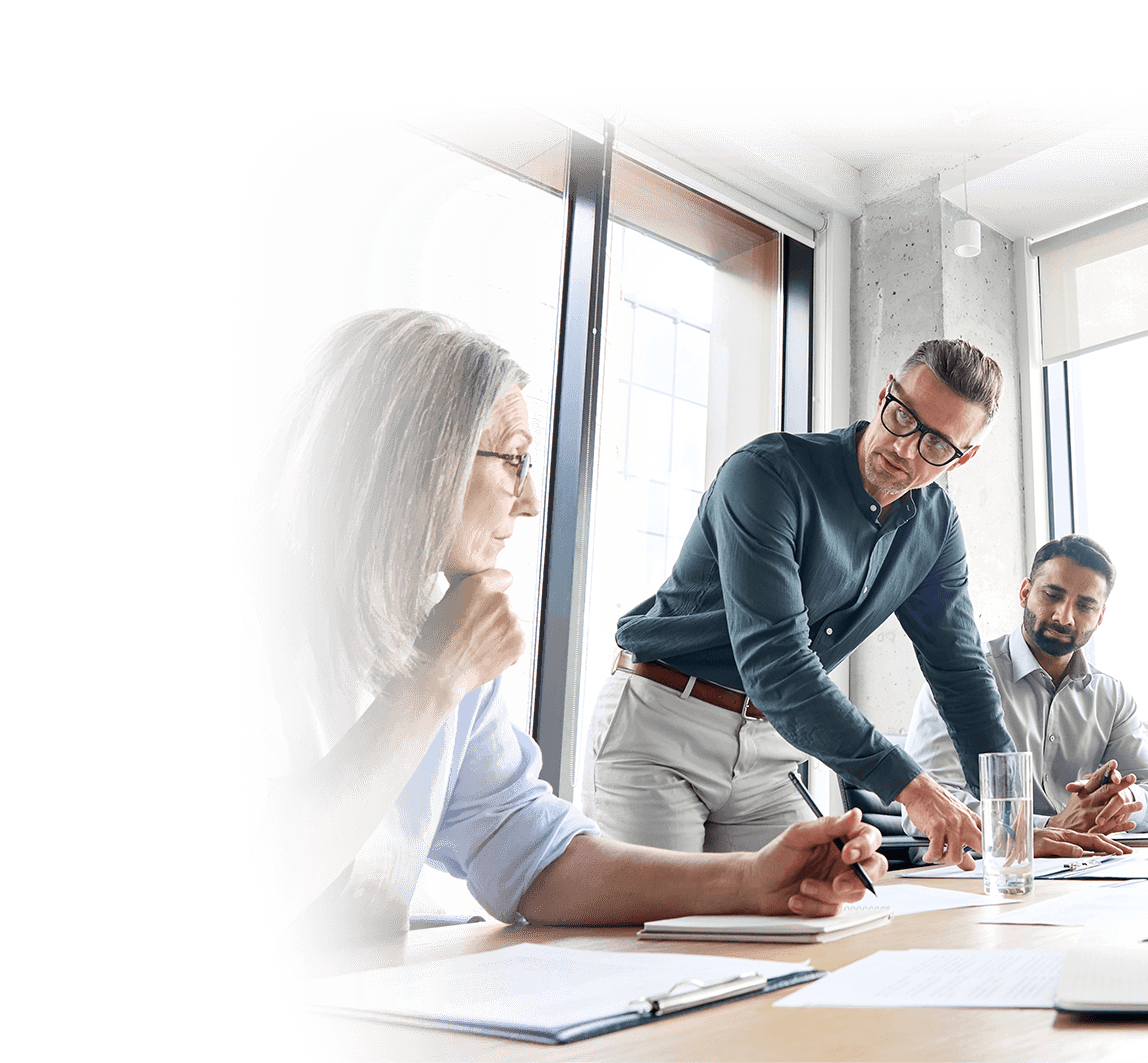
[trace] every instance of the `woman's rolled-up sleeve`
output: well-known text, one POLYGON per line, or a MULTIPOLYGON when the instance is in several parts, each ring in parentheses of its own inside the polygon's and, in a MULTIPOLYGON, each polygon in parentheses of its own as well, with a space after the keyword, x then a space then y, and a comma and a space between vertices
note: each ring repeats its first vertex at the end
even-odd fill
POLYGON ((473 713, 465 713, 466 702, 460 707, 459 742, 464 744, 452 777, 444 811, 428 856, 428 863, 457 877, 466 878, 471 893, 495 918, 515 923, 521 897, 539 873, 564 851, 572 838, 581 833, 600 834, 595 824, 553 793, 549 785, 539 779, 541 753, 534 741, 509 723, 498 680, 467 697, 475 699, 473 713))

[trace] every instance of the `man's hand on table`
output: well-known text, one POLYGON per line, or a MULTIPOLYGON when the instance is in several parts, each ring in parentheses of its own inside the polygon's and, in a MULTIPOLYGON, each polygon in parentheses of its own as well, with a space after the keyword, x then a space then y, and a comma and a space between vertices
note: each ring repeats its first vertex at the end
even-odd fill
POLYGON ((929 775, 923 772, 912 780, 897 796, 915 826, 929 838, 929 844, 923 860, 927 863, 945 863, 957 865, 966 870, 973 870, 974 860, 965 850, 966 846, 979 852, 981 844, 981 827, 979 818, 929 775))
POLYGON ((1135 825, 1130 816, 1143 808, 1143 804, 1131 788, 1136 781, 1135 774, 1120 775, 1116 760, 1110 760, 1082 779, 1068 784, 1067 788, 1071 795, 1068 803, 1062 811, 1048 820, 1048 827, 1100 834, 1107 834, 1133 829, 1135 825))
POLYGON ((1074 858, 1089 853, 1113 855, 1132 853, 1131 848, 1102 834, 1046 827, 1034 829, 1034 857, 1061 857, 1074 858))

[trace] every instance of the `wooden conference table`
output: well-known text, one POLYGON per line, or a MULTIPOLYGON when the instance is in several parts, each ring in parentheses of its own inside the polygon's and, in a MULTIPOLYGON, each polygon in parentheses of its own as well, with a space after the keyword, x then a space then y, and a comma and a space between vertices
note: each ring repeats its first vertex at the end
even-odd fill
MULTIPOLYGON (((315 1015, 292 1015, 289 1039, 302 1058, 352 1060, 597 1060, 678 1060, 1027 1061, 1136 1060, 1148 1057, 1148 1020, 1084 1020, 1041 1009, 849 1008, 774 1008, 775 1002, 795 989, 732 1002, 564 1046, 545 1046, 498 1038, 315 1015)), ((1078 942, 1080 927, 980 924, 985 908, 966 908, 898 917, 886 926, 832 942, 812 945, 637 942, 634 928, 594 929, 512 927, 491 923, 412 931, 401 946, 350 950, 327 956, 313 965, 313 974, 329 974, 464 955, 524 942, 556 943, 575 938, 579 947, 716 954, 794 962, 809 960, 813 966, 832 971, 876 951, 916 948, 959 949, 1064 949, 1078 942)), ((1084 882, 1039 882, 1030 904, 1089 886, 1084 882)), ((980 882, 929 880, 929 886, 980 893, 980 882)), ((909 881, 891 873, 884 882, 909 881)))

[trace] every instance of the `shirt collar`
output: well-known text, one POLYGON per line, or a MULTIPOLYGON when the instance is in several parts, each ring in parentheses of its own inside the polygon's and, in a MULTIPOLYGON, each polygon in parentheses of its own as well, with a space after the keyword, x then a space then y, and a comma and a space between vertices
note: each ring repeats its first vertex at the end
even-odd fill
MULTIPOLYGON (((1022 626, 1018 626, 1009 636, 1008 648, 1013 670, 1013 681, 1017 682, 1035 671, 1039 671, 1047 675, 1033 654, 1031 649, 1024 636, 1022 626)), ((1078 649, 1073 652, 1067 671, 1067 680, 1077 681, 1088 676, 1092 671, 1082 651, 1078 649)))
MULTIPOLYGON (((870 422, 861 420, 842 431, 842 454, 855 502, 870 521, 879 522, 880 503, 867 492, 860 472, 858 449, 861 434, 868 426, 870 422), (872 508, 875 504, 879 507, 875 512, 872 508)), ((900 497, 893 504, 884 526, 888 528, 896 528, 910 520, 916 513, 914 496, 917 489, 915 488, 900 497)))

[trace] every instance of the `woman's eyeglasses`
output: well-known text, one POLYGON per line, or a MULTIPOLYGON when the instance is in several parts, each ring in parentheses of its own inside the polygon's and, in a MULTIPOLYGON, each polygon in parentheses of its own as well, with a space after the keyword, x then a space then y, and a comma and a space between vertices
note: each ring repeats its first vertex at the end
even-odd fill
POLYGON ((517 455, 504 454, 481 450, 477 450, 477 456, 481 456, 501 459, 516 469, 516 478, 514 490, 515 497, 520 497, 524 489, 525 482, 531 468, 531 459, 529 454, 517 455))

